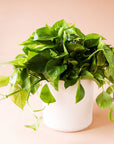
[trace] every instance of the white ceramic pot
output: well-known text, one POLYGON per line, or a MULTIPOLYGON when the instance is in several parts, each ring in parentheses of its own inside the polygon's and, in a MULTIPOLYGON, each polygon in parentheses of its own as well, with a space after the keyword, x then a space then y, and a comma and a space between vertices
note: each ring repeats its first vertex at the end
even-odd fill
POLYGON ((66 89, 64 87, 64 82, 62 81, 59 82, 59 91, 57 92, 50 84, 48 85, 50 89, 51 93, 52 93, 56 100, 56 102, 48 105, 46 104, 44 104, 46 107, 43 112, 43 119, 45 124, 51 128, 61 131, 68 132, 78 131, 84 129, 90 125, 92 121, 93 103, 93 82, 90 80, 81 80, 81 84, 82 84, 85 90, 85 97, 79 103, 75 103, 75 99, 77 87, 77 83, 73 86, 71 86, 66 89))

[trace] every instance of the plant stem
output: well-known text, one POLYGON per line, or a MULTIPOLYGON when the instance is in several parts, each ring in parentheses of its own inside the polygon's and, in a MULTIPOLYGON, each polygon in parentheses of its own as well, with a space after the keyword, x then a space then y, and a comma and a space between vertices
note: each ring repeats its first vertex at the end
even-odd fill
POLYGON ((0 100, 3 100, 17 93, 21 91, 23 89, 16 91, 7 95, 2 95, 5 97, 0 98, 0 100))
POLYGON ((40 79, 40 77, 35 75, 34 73, 29 72, 29 74, 39 79, 40 79))
POLYGON ((103 51, 103 49, 99 49, 97 50, 90 55, 87 59, 88 60, 90 60, 92 56, 98 52, 99 51, 103 51))
POLYGON ((33 112, 39 112, 44 110, 46 108, 44 107, 41 109, 37 110, 33 110, 33 112))
POLYGON ((27 104, 30 110, 36 119, 37 119, 39 118, 35 115, 33 110, 30 105, 28 101, 27 100, 27 104))

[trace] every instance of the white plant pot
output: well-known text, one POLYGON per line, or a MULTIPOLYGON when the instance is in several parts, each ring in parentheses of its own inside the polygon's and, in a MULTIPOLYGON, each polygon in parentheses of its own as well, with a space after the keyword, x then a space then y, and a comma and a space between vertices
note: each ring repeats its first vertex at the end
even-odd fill
POLYGON ((68 132, 78 131, 84 129, 90 125, 92 121, 93 105, 93 90, 94 86, 92 81, 90 80, 81 80, 81 84, 82 84, 85 90, 85 97, 79 103, 75 103, 76 100, 75 99, 77 87, 77 83, 73 86, 71 86, 66 89, 64 87, 64 83, 63 81, 59 81, 59 91, 56 91, 49 83, 48 85, 50 89, 51 93, 52 93, 56 100, 56 102, 48 105, 44 103, 42 104, 46 107, 45 108, 43 112, 43 119, 45 124, 51 128, 61 131, 68 132))

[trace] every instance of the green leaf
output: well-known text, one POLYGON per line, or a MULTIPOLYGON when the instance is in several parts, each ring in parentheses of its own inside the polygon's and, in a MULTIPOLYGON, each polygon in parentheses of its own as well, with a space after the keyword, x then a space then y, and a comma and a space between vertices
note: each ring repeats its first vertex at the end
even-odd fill
POLYGON ((85 38, 85 36, 81 31, 79 28, 75 28, 75 31, 78 36, 82 38, 85 38))
POLYGON ((25 68, 24 69, 20 71, 20 79, 19 83, 22 89, 28 92, 30 92, 30 82, 28 70, 25 68))
POLYGON ((34 124, 30 125, 25 125, 25 127, 33 129, 35 131, 37 131, 40 125, 40 119, 37 119, 37 120, 34 124))
POLYGON ((31 36, 28 38, 30 39, 28 39, 20 44, 20 45, 24 45, 29 44, 33 41, 35 32, 33 32, 31 36))
POLYGON ((106 92, 109 94, 114 93, 114 85, 110 85, 107 89, 106 92))
POLYGON ((85 36, 85 40, 96 39, 102 38, 104 41, 105 38, 100 35, 95 33, 90 33, 92 34, 89 34, 85 36))
POLYGON ((64 52, 64 56, 68 54, 67 48, 66 48, 65 44, 67 37, 67 35, 64 30, 63 39, 63 46, 64 52))
POLYGON ((85 95, 85 91, 83 87, 80 82, 80 80, 79 80, 76 94, 76 103, 80 102, 84 97, 85 95))
POLYGON ((112 114, 114 111, 114 107, 112 105, 110 108, 109 115, 109 119, 113 122, 114 122, 114 118, 113 118, 112 114))
POLYGON ((49 103, 48 104, 56 102, 56 101, 52 94, 51 93, 47 84, 45 84, 42 89, 40 95, 41 100, 45 103, 49 103))
POLYGON ((104 42, 100 36, 99 41, 97 49, 98 47, 98 49, 102 49, 104 45, 104 42))
POLYGON ((69 88, 68 87, 73 85, 77 82, 79 75, 80 70, 77 66, 76 68, 72 67, 68 67, 66 71, 61 75, 60 79, 65 81, 64 86, 65 88, 69 88))
POLYGON ((81 78, 84 79, 93 79, 94 78, 93 74, 86 70, 83 72, 82 71, 81 78))
POLYGON ((84 42, 84 46, 88 48, 97 47, 99 42, 99 39, 89 39, 91 40, 87 40, 84 42))
POLYGON ((50 49, 50 53, 51 57, 56 58, 57 57, 57 53, 54 51, 50 49))
POLYGON ((98 85, 100 87, 105 84, 104 78, 100 72, 99 73, 97 72, 94 74, 94 78, 99 82, 98 85))
POLYGON ((27 99, 28 95, 27 91, 23 90, 18 84, 15 84, 12 88, 11 86, 11 91, 12 93, 16 91, 20 91, 19 92, 12 95, 11 98, 14 103, 23 110, 23 109, 26 104, 27 99))
POLYGON ((75 52, 79 52, 85 50, 85 49, 82 45, 78 43, 74 43, 70 42, 67 46, 69 51, 72 52, 72 51, 75 52))
POLYGON ((29 51, 28 49, 28 58, 27 59, 29 60, 35 56, 39 54, 38 53, 33 51, 29 51))
POLYGON ((8 64, 12 64, 12 65, 24 67, 26 62, 27 62, 27 58, 19 58, 17 59, 6 63, 8 64))
POLYGON ((45 70, 46 65, 48 61, 48 58, 40 54, 37 55, 33 57, 29 60, 28 61, 26 64, 26 67, 30 70, 34 72, 40 74, 38 73, 43 73, 45 70))
POLYGON ((104 54, 109 64, 110 72, 111 70, 112 77, 114 80, 114 54, 112 50, 110 50, 112 49, 105 45, 103 46, 104 52, 104 54))
POLYGON ((59 75, 54 81, 50 82, 51 84, 55 89, 56 90, 58 91, 59 90, 58 86, 59 82, 59 75))
POLYGON ((67 87, 72 86, 77 82, 78 77, 77 75, 77 78, 74 78, 66 79, 64 84, 65 88, 69 88, 67 87))
POLYGON ((27 58, 27 55, 25 54, 18 54, 16 57, 16 59, 23 58, 27 58))
POLYGON ((18 72, 19 71, 15 72, 11 75, 10 80, 11 86, 15 85, 16 81, 18 81, 18 72))
POLYGON ((76 35, 80 38, 84 39, 85 35, 82 33, 80 29, 75 27, 75 25, 72 25, 72 26, 66 29, 65 30, 66 33, 72 35, 76 35))
POLYGON ((68 61, 70 63, 74 66, 78 65, 78 61, 75 60, 71 58, 69 58, 68 61))
POLYGON ((92 33, 85 36, 85 46, 87 46, 89 48, 94 47, 99 45, 99 39, 104 40, 104 39, 101 35, 94 33, 92 33))
POLYGON ((105 57, 102 51, 100 51, 97 55, 97 66, 104 66, 105 65, 105 61, 106 61, 105 57))
POLYGON ((75 27, 70 26, 72 27, 65 29, 65 33, 69 35, 76 35, 77 34, 75 30, 75 27))
POLYGON ((28 55, 28 53, 29 49, 26 47, 25 47, 22 49, 25 54, 28 55))
POLYGON ((98 106, 102 109, 104 109, 111 106, 112 104, 112 99, 110 95, 104 91, 98 95, 96 99, 96 102, 98 106))
POLYGON ((81 79, 87 79, 92 80, 99 86, 97 87, 101 87, 101 85, 100 81, 97 81, 99 80, 95 78, 93 74, 88 71, 85 71, 81 73, 81 79))
POLYGON ((54 30, 60 32, 58 31, 62 28, 61 27, 65 29, 68 28, 69 24, 63 19, 61 20, 56 22, 52 27, 54 30))
POLYGON ((39 53, 37 52, 42 51, 46 49, 49 49, 57 47, 58 46, 51 41, 32 41, 31 43, 23 45, 26 47, 26 52, 28 50, 33 51, 39 53))
POLYGON ((38 89, 40 85, 39 82, 38 84, 39 79, 33 76, 30 76, 31 89, 31 93, 34 94, 35 94, 38 89))
POLYGON ((114 83, 114 79, 112 78, 112 74, 110 69, 108 65, 108 68, 107 66, 104 72, 106 78, 112 83, 114 83))
POLYGON ((51 60, 47 63, 46 68, 46 70, 50 78, 54 78, 55 79, 68 68, 67 67, 66 65, 61 65, 61 61, 57 60, 51 60))
POLYGON ((0 87, 3 87, 8 85, 9 81, 9 77, 7 76, 0 76, 0 87))
POLYGON ((51 27, 47 26, 45 27, 44 27, 37 29, 34 35, 34 40, 52 40, 56 38, 58 36, 56 34, 51 27))
POLYGON ((94 73, 97 71, 97 64, 95 54, 92 59, 90 70, 93 74, 94 73))

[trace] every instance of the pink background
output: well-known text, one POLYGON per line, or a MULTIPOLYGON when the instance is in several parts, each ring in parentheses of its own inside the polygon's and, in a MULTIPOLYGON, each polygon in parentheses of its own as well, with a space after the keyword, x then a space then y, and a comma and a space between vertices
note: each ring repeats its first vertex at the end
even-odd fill
MULTIPOLYGON (((44 26, 47 22, 47 24, 51 25, 56 21, 64 18, 67 22, 71 23, 75 22, 77 27, 81 29, 85 34, 92 33, 92 32, 101 34, 107 39, 106 42, 114 46, 114 0, 68 0, 35 0, 0 0, 0 63, 5 61, 12 60, 17 54, 22 53, 20 43, 28 38, 36 28, 44 26)), ((94 104, 93 122, 91 126, 85 130, 80 132, 72 133, 64 133, 55 131, 46 127, 42 121, 38 133, 24 127, 25 124, 30 124, 34 122, 34 118, 26 106, 24 112, 17 108, 9 99, 6 101, 0 101, 0 143, 7 144, 7 143, 18 144, 46 144, 44 143, 57 144, 61 143, 64 144, 73 144, 77 143, 79 144, 86 143, 90 143, 94 144, 98 143, 109 144, 113 144, 114 136, 114 124, 108 120, 108 109, 103 111, 99 107, 94 104)), ((7 75, 12 72, 12 68, 9 66, 0 67, 0 75, 7 75)), ((33 108, 40 108, 41 104, 37 95, 31 98, 33 108)), ((0 88, 0 93, 7 93, 8 88, 0 88)), ((99 92, 95 85, 94 99, 99 92)))

